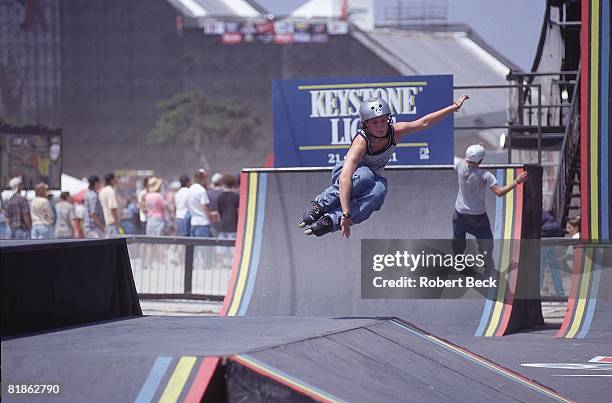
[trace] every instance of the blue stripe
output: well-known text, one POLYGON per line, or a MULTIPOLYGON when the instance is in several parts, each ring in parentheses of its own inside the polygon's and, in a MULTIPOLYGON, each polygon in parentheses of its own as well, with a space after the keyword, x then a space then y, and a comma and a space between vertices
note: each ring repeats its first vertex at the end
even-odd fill
POLYGON ((590 285, 588 305, 580 331, 575 338, 585 338, 587 335, 590 329, 594 315, 601 275, 603 268, 600 264, 597 263, 599 259, 603 259, 603 256, 599 256, 594 259, 593 254, 599 251, 596 249, 591 249, 591 256, 587 255, 586 259, 590 259, 592 264, 591 271, 591 283, 590 285))
POLYGON ((601 5, 601 61, 600 65, 601 77, 600 86, 601 90, 600 105, 600 136, 601 140, 600 157, 600 174, 601 178, 600 195, 601 199, 600 209, 602 230, 600 235, 601 239, 609 240, 609 184, 608 180, 609 154, 608 150, 609 140, 609 121, 608 110, 610 101, 609 96, 610 45, 610 0, 602 0, 601 5))
POLYGON ((161 381, 169 366, 173 358, 164 356, 157 358, 152 367, 147 378, 134 402, 137 403, 147 403, 151 402, 161 381))
POLYGON ((254 234, 253 246, 248 277, 244 294, 238 311, 237 316, 245 316, 252 297, 260 259, 263 235, 263 225, 265 213, 267 180, 267 173, 259 173, 258 188, 254 234))
MULTIPOLYGON (((487 292, 487 297, 479 325, 475 333, 475 336, 479 337, 484 335, 487 326, 489 322, 489 318, 494 305, 496 295, 491 286, 487 292)), ((504 207, 504 197, 496 197, 495 222, 494 235, 494 239, 502 239, 504 219, 503 213, 504 207)), ((505 180, 505 170, 501 169, 497 169, 496 175, 498 182, 503 184, 505 180)), ((501 265, 503 242, 503 239, 496 254, 497 260, 497 264, 501 265)))

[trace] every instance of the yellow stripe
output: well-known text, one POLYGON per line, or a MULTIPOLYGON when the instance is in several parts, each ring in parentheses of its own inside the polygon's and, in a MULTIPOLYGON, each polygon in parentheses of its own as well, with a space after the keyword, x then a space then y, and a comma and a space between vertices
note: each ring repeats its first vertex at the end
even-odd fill
POLYGON ((361 83, 339 84, 308 85, 304 85, 296 87, 300 90, 323 89, 355 88, 387 87, 394 86, 394 87, 411 86, 426 86, 428 82, 386 82, 384 83, 361 83))
POLYGON ((173 403, 177 401, 185 384, 187 381, 192 369, 196 362, 196 357, 186 356, 180 359, 159 401, 161 403, 173 403))
MULTIPOLYGON (((301 151, 319 150, 332 149, 346 149, 350 148, 350 144, 343 144, 341 145, 326 145, 304 146, 300 146, 297 148, 301 151)), ((421 143, 403 143, 397 144, 397 147, 424 147, 429 145, 426 141, 421 143)))
POLYGON ((344 144, 342 145, 329 145, 309 146, 300 146, 297 148, 301 151, 319 150, 332 149, 346 149, 350 148, 350 144, 344 144))
POLYGON ((592 268, 592 263, 590 258, 588 257, 588 252, 584 249, 583 253, 587 254, 584 258, 584 269, 581 276, 582 282, 580 290, 578 294, 577 305, 570 330, 566 334, 565 338, 574 338, 579 331, 588 301, 588 295, 590 284, 592 268))
MULTIPOLYGON (((504 235, 502 239, 502 256, 500 266, 500 279, 497 297, 492 315, 486 332, 484 337, 489 337, 493 336, 498 325, 502 314, 504 305, 506 288, 509 280, 509 273, 508 269, 512 252, 512 233, 514 198, 513 192, 508 192, 505 196, 505 202, 506 207, 504 229, 504 235)), ((506 169, 506 183, 511 183, 514 179, 514 169, 506 169)))
POLYGON ((599 25, 600 9, 600 4, 599 0, 591 1, 592 8, 591 11, 591 44, 590 48, 591 58, 590 62, 591 72, 590 79, 591 87, 589 96, 591 104, 590 115, 590 154, 589 158, 590 168, 590 196, 591 200, 589 208, 590 212, 590 238, 594 240, 599 239, 598 227, 599 223, 598 175, 598 146, 599 132, 598 119, 599 109, 598 105, 599 97, 599 54, 600 50, 599 43, 600 23, 599 25))
POLYGON ((266 367, 243 356, 235 356, 233 357, 239 361, 243 361, 247 363, 251 366, 255 367, 277 378, 282 380, 286 383, 294 386, 297 388, 305 390, 318 397, 322 400, 328 402, 339 402, 339 400, 333 399, 326 395, 322 394, 299 382, 293 380, 287 377, 276 372, 270 368, 266 367))
POLYGON ((253 240, 255 215, 257 196, 258 174, 253 172, 249 174, 249 187, 248 202, 246 227, 243 241, 244 245, 242 254, 243 258, 241 264, 233 300, 229 310, 228 311, 228 316, 235 316, 239 308, 242 298, 248 275, 248 271, 250 264, 251 252, 253 240))

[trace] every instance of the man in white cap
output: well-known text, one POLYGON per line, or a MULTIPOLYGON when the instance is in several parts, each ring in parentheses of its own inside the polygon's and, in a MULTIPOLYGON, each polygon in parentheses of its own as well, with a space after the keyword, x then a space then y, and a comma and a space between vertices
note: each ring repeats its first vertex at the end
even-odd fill
POLYGON ((494 192, 499 197, 503 196, 527 179, 527 172, 521 173, 512 183, 500 188, 497 183, 496 177, 489 171, 481 169, 480 166, 486 155, 484 144, 476 144, 468 147, 466 151, 466 158, 455 163, 455 168, 458 174, 459 189, 455 205, 455 211, 453 215, 453 251, 457 254, 462 254, 466 246, 466 234, 470 233, 477 239, 480 251, 490 253, 493 249, 493 237, 489 219, 486 212, 485 198, 487 190, 494 192))
POLYGON ((23 182, 21 177, 14 177, 9 182, 9 186, 14 193, 7 203, 6 208, 6 213, 12 239, 27 239, 30 235, 31 225, 30 210, 26 199, 21 194, 23 187, 23 182))

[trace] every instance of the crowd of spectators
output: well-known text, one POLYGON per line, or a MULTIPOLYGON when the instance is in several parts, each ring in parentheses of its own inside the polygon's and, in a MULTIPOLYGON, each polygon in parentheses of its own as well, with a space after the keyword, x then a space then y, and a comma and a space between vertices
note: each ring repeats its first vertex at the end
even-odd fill
POLYGON ((84 238, 104 238, 134 234, 153 236, 178 236, 235 238, 237 229, 239 197, 237 176, 217 173, 210 178, 206 170, 198 169, 192 177, 184 173, 177 181, 167 182, 156 176, 144 177, 140 188, 119 192, 117 188, 118 180, 113 173, 106 174, 102 180, 96 175, 88 176, 88 190, 72 197, 69 192, 62 192, 56 199, 46 183, 36 184, 34 199, 27 200, 21 177, 12 178, 9 183, 11 197, 3 201, 0 211, 0 238, 19 239, 84 238))

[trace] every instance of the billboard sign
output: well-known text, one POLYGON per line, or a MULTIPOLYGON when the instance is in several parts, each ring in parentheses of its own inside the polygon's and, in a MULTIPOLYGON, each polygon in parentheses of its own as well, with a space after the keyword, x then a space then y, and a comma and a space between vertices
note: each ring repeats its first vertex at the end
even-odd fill
MULTIPOLYGON (((380 96, 390 104, 394 121, 413 121, 453 103, 453 77, 449 75, 431 76, 418 76, 277 80, 273 81, 273 107, 274 153, 276 167, 324 166, 332 165, 344 158, 359 125, 358 108, 363 99, 380 96)), ((453 117, 449 116, 430 128, 406 136, 400 141, 390 164, 410 165, 452 164, 454 152, 453 133, 453 117)))

